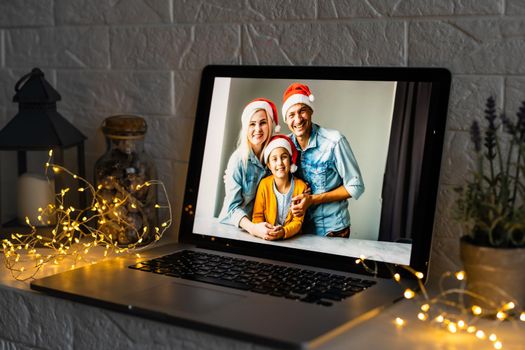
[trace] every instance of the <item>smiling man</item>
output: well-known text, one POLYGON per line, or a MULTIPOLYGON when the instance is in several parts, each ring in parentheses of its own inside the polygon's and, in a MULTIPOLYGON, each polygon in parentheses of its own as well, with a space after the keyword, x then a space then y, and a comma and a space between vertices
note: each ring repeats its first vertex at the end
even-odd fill
POLYGON ((312 123, 313 107, 314 98, 307 85, 297 83, 293 83, 284 91, 282 112, 285 121, 292 132, 290 136, 299 151, 297 175, 307 182, 311 189, 311 193, 305 193, 295 196, 292 200, 292 213, 297 216, 306 215, 303 227, 303 232, 321 236, 336 237, 350 237, 350 215, 348 209, 348 198, 358 199, 364 191, 364 185, 358 165, 347 139, 338 131, 324 128, 312 123))

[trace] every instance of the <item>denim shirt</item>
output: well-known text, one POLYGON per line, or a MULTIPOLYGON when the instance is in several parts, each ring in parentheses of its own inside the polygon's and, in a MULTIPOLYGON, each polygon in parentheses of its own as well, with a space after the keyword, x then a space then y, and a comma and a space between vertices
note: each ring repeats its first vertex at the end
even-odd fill
MULTIPOLYGON (((307 182, 311 189, 313 194, 325 193, 343 185, 352 198, 358 199, 364 191, 364 185, 358 165, 347 139, 338 131, 323 128, 313 124, 307 147, 302 151, 295 136, 290 135, 299 152, 297 175, 307 182)), ((302 232, 325 236, 330 232, 341 230, 351 225, 347 199, 342 201, 312 205, 307 211, 302 232)))
POLYGON ((242 161, 241 152, 237 149, 230 157, 224 177, 225 187, 225 196, 222 209, 219 215, 219 220, 221 223, 239 226, 241 219, 245 216, 251 220, 254 203, 258 185, 261 179, 267 175, 266 169, 251 150, 245 166, 242 161))

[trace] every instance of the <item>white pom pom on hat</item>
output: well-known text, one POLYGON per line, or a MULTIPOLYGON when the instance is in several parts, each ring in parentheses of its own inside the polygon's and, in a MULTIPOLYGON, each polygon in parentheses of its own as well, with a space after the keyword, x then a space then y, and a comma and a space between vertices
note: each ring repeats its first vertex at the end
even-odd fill
POLYGON ((286 89, 283 95, 283 101, 282 112, 284 121, 286 121, 286 113, 290 107, 298 103, 301 103, 307 105, 313 109, 313 102, 315 98, 307 85, 298 83, 293 83, 286 89))

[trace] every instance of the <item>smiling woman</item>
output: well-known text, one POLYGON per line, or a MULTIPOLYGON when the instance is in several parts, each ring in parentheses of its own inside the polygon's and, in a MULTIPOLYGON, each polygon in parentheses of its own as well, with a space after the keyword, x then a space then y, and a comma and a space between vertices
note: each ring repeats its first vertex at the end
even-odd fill
POLYGON ((246 105, 241 116, 242 127, 238 138, 237 147, 230 156, 224 177, 226 193, 219 218, 221 223, 241 227, 251 234, 262 238, 268 236, 269 228, 265 223, 254 224, 251 220, 255 195, 259 182, 266 174, 266 170, 262 160, 263 151, 269 141, 278 122, 278 118, 275 105, 272 101, 262 98, 256 98, 246 105))

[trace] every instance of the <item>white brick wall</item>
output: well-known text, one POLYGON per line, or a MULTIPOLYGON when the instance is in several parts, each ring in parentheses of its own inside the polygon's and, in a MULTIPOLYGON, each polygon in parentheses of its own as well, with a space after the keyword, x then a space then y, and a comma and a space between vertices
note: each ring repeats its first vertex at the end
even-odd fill
POLYGON ((449 68, 454 75, 436 221, 436 232, 432 257, 432 278, 436 279, 441 271, 458 269, 459 264, 457 255, 459 228, 451 219, 452 188, 462 180, 471 161, 468 157, 468 127, 474 118, 481 116, 485 99, 490 95, 497 95, 497 103, 513 114, 525 96, 525 3, 521 0, 407 0, 394 2, 387 0, 284 0, 132 0, 128 1, 94 0, 15 0, 0 2, 0 127, 13 116, 16 108, 11 101, 15 80, 35 66, 41 67, 63 97, 58 109, 88 136, 87 150, 88 172, 105 147, 98 127, 105 116, 118 113, 135 113, 145 116, 150 127, 147 145, 158 165, 160 178, 167 183, 176 214, 180 211, 181 199, 186 174, 200 72, 206 64, 366 65, 405 66, 441 66, 449 68))

